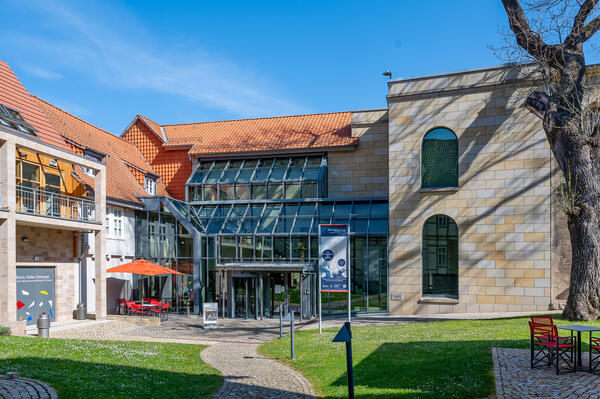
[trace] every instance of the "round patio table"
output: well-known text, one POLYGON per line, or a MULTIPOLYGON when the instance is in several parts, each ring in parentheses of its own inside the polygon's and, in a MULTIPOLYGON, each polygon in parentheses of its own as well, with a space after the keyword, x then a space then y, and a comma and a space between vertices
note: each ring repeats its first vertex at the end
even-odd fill
POLYGON ((600 328, 596 327, 581 325, 561 325, 556 327, 559 329, 570 330, 572 335, 575 330, 577 333, 577 344, 576 342, 577 348, 576 352, 577 364, 577 370, 585 370, 582 365, 581 342, 581 332, 589 332, 589 338, 591 343, 592 332, 596 331, 600 331, 600 328))

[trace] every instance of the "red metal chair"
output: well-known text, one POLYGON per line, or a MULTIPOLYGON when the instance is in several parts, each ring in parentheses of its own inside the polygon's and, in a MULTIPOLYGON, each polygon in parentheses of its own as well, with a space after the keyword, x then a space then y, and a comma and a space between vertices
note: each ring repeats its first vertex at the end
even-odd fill
POLYGON ((554 365, 556 370, 556 374, 560 374, 561 370, 560 364, 561 360, 567 364, 566 371, 572 372, 576 372, 575 351, 575 336, 570 336, 560 337, 556 326, 552 325, 529 322, 531 339, 531 369, 543 363, 548 366, 554 365))
POLYGON ((592 336, 590 337, 589 354, 589 370, 592 374, 600 368, 600 338, 595 338, 592 336))
POLYGON ((158 316, 161 314, 160 313, 156 311, 159 310, 162 306, 162 302, 158 300, 154 299, 153 299, 149 301, 151 306, 146 308, 149 315, 154 316, 158 316))
POLYGON ((132 301, 125 301, 125 306, 127 316, 132 314, 133 305, 136 303, 132 301))
MULTIPOLYGON (((532 323, 551 326, 554 325, 553 320, 551 315, 538 315, 534 316, 530 316, 530 320, 532 323)), ((540 336, 540 338, 545 338, 543 339, 549 340, 551 336, 540 336)), ((569 339, 569 337, 560 337, 557 339, 562 340, 569 339)))
POLYGON ((169 303, 161 303, 163 304, 159 307, 154 309, 153 311, 160 317, 161 321, 165 321, 168 320, 168 315, 169 303))
POLYGON ((143 315, 147 314, 147 310, 140 304, 138 304, 134 302, 128 302, 128 308, 130 313, 129 314, 143 315))

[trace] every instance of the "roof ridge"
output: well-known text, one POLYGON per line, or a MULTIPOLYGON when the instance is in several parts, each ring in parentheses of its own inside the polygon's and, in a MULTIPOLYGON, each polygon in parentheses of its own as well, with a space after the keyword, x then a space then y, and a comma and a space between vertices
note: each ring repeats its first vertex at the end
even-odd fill
POLYGON ((87 125, 99 130, 109 135, 114 138, 126 143, 131 146, 136 147, 132 143, 101 128, 63 109, 35 95, 30 93, 31 96, 40 101, 60 111, 82 122, 87 125))
MULTIPOLYGON (((30 93, 33 98, 42 102, 53 108, 82 122, 87 125, 92 127, 130 146, 137 152, 148 169, 144 171, 156 174, 156 172, 152 166, 139 150, 137 146, 121 137, 113 134, 83 119, 68 112, 57 106, 30 93)), ((126 161, 120 157, 117 151, 117 158, 126 163, 126 161)), ((46 113, 46 110, 41 109, 42 112, 46 113)), ((83 145, 82 143, 78 143, 79 145, 83 145)), ((72 140, 70 141, 77 142, 72 140)), ((61 137, 60 133, 58 133, 61 137)))
POLYGON ((318 113, 300 114, 292 115, 276 116, 264 117, 252 118, 230 119, 214 121, 196 122, 182 123, 174 124, 170 124, 158 125, 163 127, 170 126, 180 126, 189 125, 206 124, 226 122, 234 122, 256 120, 274 119, 283 118, 292 118, 308 116, 326 115, 343 114, 347 113, 351 114, 352 111, 339 111, 335 112, 328 112, 318 113))

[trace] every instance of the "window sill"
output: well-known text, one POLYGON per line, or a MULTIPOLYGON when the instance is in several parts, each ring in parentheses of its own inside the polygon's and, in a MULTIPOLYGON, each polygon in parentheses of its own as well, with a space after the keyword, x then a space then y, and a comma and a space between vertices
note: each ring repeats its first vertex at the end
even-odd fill
POLYGON ((422 297, 418 302, 418 303, 429 304, 443 304, 448 305, 459 304, 459 300, 457 299, 438 297, 422 297))
POLYGON ((458 191, 459 191, 459 187, 434 187, 430 188, 422 188, 418 191, 421 193, 454 193, 458 191))

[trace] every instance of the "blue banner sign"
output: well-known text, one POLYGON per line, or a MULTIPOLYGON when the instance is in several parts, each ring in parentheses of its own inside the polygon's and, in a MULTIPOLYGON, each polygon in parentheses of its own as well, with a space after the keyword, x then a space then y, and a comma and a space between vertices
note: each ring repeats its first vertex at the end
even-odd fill
POLYGON ((348 263, 347 259, 348 253, 348 225, 319 225, 319 270, 321 283, 320 292, 348 292, 348 263))

